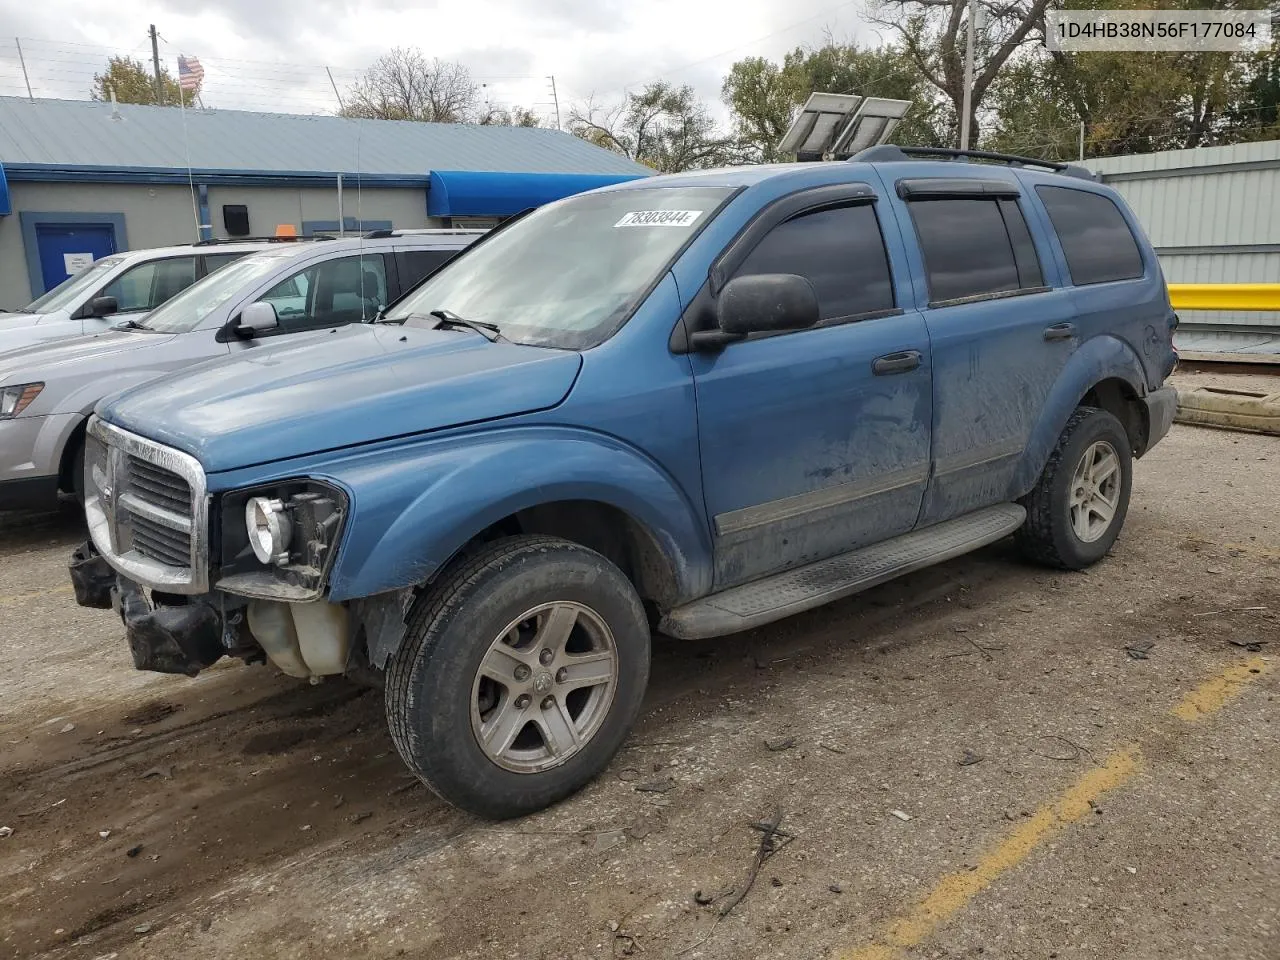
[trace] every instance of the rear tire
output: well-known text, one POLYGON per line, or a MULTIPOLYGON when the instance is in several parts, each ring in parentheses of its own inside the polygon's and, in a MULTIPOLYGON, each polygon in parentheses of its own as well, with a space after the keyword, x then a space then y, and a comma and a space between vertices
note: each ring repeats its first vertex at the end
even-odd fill
POLYGON ((385 692, 386 715, 392 737, 403 760, 428 787, 451 803, 484 817, 499 819, 534 812, 573 793, 603 770, 620 746, 639 711, 649 673, 650 637, 644 608, 632 585, 618 568, 596 552, 555 537, 521 536, 499 540, 461 562, 420 597, 409 614, 407 633, 388 670, 385 692))
POLYGON ((1035 562, 1062 569, 1080 570, 1097 562, 1111 549, 1119 534, 1127 514, 1132 484, 1132 454, 1130 440, 1118 419, 1104 410, 1081 406, 1070 417, 1036 485, 1022 501, 1028 516, 1015 538, 1024 555, 1035 562))

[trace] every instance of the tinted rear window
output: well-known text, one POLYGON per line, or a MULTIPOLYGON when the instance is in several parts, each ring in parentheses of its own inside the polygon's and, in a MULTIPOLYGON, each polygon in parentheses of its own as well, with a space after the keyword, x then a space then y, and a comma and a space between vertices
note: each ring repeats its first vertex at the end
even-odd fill
POLYGON ((1113 201, 1104 195, 1086 191, 1060 187, 1037 186, 1037 193, 1044 204, 1063 248, 1073 284, 1082 285, 1139 278, 1144 274, 1141 253, 1129 226, 1113 201))
POLYGON ((998 205, 994 199, 939 199, 913 202, 909 206, 925 260, 931 303, 1017 290, 1020 284, 1014 249, 998 205))

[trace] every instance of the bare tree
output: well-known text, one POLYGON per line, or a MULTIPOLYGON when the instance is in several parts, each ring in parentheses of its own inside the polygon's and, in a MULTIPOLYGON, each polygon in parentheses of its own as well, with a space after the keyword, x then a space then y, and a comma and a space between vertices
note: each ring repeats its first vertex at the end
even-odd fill
POLYGON ((349 90, 341 114, 348 117, 454 123, 467 122, 475 119, 478 113, 478 88, 465 66, 435 58, 428 60, 420 49, 397 47, 377 60, 349 90))
MULTIPOLYGON (((967 28, 967 0, 876 0, 868 18, 897 32, 907 53, 928 82, 938 89, 952 104, 955 110, 957 143, 964 96, 965 32, 967 28)), ((986 94, 1002 68, 1023 44, 1040 38, 1043 34, 1044 16, 1049 0, 977 0, 984 13, 985 24, 975 33, 975 64, 971 103, 972 143, 978 140, 977 114, 986 94)))
POLYGON ((601 106, 592 99, 570 111, 569 130, 579 137, 664 173, 723 165, 737 159, 734 142, 720 133, 705 104, 698 100, 691 86, 676 87, 664 82, 656 82, 614 104, 601 106))
POLYGON ((543 123, 542 117, 531 109, 519 106, 515 106, 510 108, 490 105, 477 117, 476 122, 482 125, 499 126, 532 127, 541 127, 543 123))

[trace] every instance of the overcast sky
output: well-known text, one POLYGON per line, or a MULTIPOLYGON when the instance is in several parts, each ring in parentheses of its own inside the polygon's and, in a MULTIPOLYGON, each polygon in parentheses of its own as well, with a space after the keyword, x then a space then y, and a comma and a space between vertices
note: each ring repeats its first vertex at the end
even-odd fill
POLYGON ((209 107, 325 113, 337 105, 323 66, 331 66, 338 89, 343 93, 363 68, 394 45, 418 46, 428 55, 461 62, 470 69, 494 103, 531 105, 550 118, 553 114, 548 74, 556 77, 562 111, 593 94, 603 101, 657 78, 693 85, 705 98, 718 102, 721 80, 732 62, 753 53, 778 58, 791 47, 820 41, 825 30, 875 43, 878 39, 859 17, 867 0, 644 0, 272 0, 116 0, 101 4, 77 0, 0 0, 0 94, 26 95, 13 36, 20 37, 36 97, 87 97, 94 73, 112 51, 150 59, 147 25, 154 21, 162 38, 161 57, 175 74, 178 53, 199 56, 207 72, 203 99, 209 107))

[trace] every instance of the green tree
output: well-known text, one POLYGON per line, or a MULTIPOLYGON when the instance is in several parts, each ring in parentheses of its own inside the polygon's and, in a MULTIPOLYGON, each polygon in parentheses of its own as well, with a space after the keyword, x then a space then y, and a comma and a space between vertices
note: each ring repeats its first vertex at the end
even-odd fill
POLYGON ((820 48, 797 48, 786 55, 781 65, 761 57, 746 58, 733 65, 722 86, 722 99, 731 111, 735 135, 745 155, 764 162, 784 159, 776 149, 798 108, 816 91, 912 100, 913 105, 893 133, 894 142, 910 145, 940 145, 945 135, 945 122, 938 99, 902 48, 890 46, 870 48, 851 43, 839 43, 829 37, 820 48))
MULTIPOLYGON (((153 69, 150 64, 125 56, 111 56, 105 71, 94 76, 91 98, 98 101, 109 101, 113 89, 117 101, 122 103, 157 104, 153 69)), ((164 104, 178 105, 181 94, 189 104, 199 92, 181 91, 177 80, 173 79, 162 63, 160 70, 164 104)))
POLYGON ((581 138, 662 172, 672 172, 725 165, 739 159, 732 140, 719 131, 707 107, 688 85, 677 87, 665 82, 654 82, 610 107, 589 102, 570 111, 569 130, 581 138))

